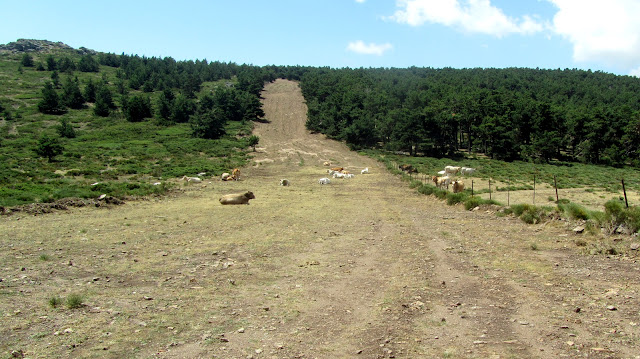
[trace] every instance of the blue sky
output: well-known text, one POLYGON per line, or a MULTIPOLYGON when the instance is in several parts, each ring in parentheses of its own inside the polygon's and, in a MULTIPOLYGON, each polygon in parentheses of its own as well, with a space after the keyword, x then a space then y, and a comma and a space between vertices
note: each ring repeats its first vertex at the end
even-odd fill
POLYGON ((161 57, 170 56, 177 60, 193 60, 200 59, 258 65, 292 65, 341 67, 443 67, 464 68, 487 67, 495 68, 518 67, 553 69, 574 68, 640 76, 640 0, 273 0, 238 0, 182 1, 148 0, 110 1, 30 0, 20 1, 0 0, 0 43, 5 44, 21 38, 61 41, 75 48, 83 46, 99 51, 161 57))

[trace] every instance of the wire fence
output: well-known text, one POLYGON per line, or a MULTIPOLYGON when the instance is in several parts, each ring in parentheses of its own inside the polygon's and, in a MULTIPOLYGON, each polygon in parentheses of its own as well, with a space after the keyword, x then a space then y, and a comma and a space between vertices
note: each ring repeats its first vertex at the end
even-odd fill
MULTIPOLYGON (((479 196, 485 199, 494 200, 498 202, 505 203, 509 206, 512 204, 530 203, 534 205, 539 205, 551 202, 559 203, 563 199, 577 198, 584 197, 585 192, 585 188, 558 188, 558 178, 553 174, 553 183, 541 182, 540 177, 534 174, 528 184, 524 186, 523 181, 519 179, 517 184, 509 178, 505 181, 499 181, 488 178, 488 179, 469 176, 456 176, 455 179, 465 182, 465 191, 472 196, 479 196)), ((419 181, 427 185, 436 185, 433 180, 434 176, 424 173, 418 172, 413 166, 407 165, 400 165, 394 161, 390 164, 397 170, 403 172, 410 177, 411 181, 419 181)), ((622 196, 620 196, 627 208, 629 208, 629 197, 624 179, 620 179, 620 183, 622 190, 622 196)))

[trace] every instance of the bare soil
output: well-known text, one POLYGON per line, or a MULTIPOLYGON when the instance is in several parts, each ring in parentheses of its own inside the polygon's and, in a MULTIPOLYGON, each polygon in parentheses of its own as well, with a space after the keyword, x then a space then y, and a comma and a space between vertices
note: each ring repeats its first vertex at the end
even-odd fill
POLYGON ((638 238, 571 232, 573 225, 562 221, 530 226, 514 218, 497 216, 494 207, 468 211, 419 194, 371 159, 349 151, 344 145, 305 131, 306 107, 296 82, 279 80, 266 86, 263 96, 267 123, 259 124, 254 132, 261 138, 251 166, 242 169, 241 181, 223 182, 213 178, 200 184, 186 184, 172 196, 104 207, 87 206, 35 216, 22 213, 0 217, 0 357, 59 358, 604 358, 640 358, 640 268, 635 248, 638 238), (321 185, 316 181, 326 175, 325 160, 354 172, 357 177, 321 185), (223 206, 217 201, 221 195, 249 190, 256 195, 249 205, 223 206), (79 294, 84 304, 79 308, 67 308, 65 300, 79 294), (61 298, 62 304, 54 308, 50 304, 52 298, 61 298), (278 184, 283 177, 292 183, 287 188, 278 184), (371 174, 359 175, 366 166, 371 174))

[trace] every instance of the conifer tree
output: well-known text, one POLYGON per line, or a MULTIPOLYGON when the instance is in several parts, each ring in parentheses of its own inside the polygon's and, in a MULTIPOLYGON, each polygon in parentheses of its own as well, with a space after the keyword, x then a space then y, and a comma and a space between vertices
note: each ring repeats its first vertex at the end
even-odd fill
POLYGON ((42 90, 42 98, 38 104, 38 108, 40 112, 48 114, 59 114, 64 113, 64 108, 61 103, 60 99, 53 86, 50 82, 46 82, 44 87, 42 90))

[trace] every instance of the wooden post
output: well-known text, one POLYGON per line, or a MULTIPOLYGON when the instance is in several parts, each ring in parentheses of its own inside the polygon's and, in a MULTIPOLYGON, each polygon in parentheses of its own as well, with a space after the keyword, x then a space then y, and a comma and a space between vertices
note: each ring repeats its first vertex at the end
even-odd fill
POLYGON ((554 180, 554 184, 556 196, 556 203, 558 203, 559 202, 558 191, 556 177, 556 175, 553 176, 554 180))
POLYGON ((474 180, 472 180, 471 187, 471 195, 473 198, 474 194, 474 180))
POLYGON ((492 196, 491 185, 491 180, 489 177, 489 199, 492 200, 492 196))
POLYGON ((625 202, 626 208, 629 208, 627 196, 624 181, 623 177, 621 180, 622 186, 625 202))
POLYGON ((535 205, 535 197, 536 191, 535 193, 536 185, 536 177, 534 173, 533 178, 533 205, 535 205))
POLYGON ((507 205, 509 208, 510 204, 510 178, 508 178, 507 189, 507 205))

